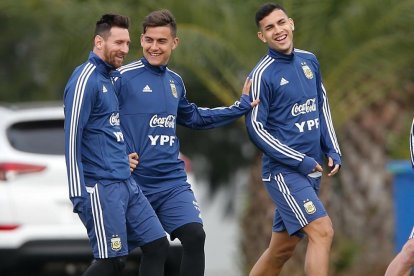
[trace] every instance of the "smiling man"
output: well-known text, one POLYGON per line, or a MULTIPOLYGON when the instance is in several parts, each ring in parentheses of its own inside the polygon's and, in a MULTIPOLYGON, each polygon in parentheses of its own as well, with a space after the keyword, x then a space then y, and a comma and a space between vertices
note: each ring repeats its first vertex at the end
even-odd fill
POLYGON ((205 233, 198 203, 188 183, 183 161, 179 159, 179 141, 176 135, 176 124, 195 129, 206 129, 222 126, 232 122, 249 111, 258 102, 250 103, 248 93, 250 86, 246 80, 241 99, 229 107, 211 108, 199 108, 194 104, 187 101, 184 83, 179 75, 167 67, 168 62, 173 51, 178 46, 179 40, 176 34, 176 20, 168 10, 159 10, 151 13, 144 19, 141 40, 141 44, 144 57, 120 68, 121 78, 115 84, 121 88, 118 96, 120 105, 121 126, 124 132, 129 154, 137 153, 139 157, 139 165, 132 164, 134 178, 145 194, 156 212, 164 228, 170 235, 172 239, 178 238, 183 246, 183 253, 180 276, 203 276, 205 267, 204 252, 205 233))
POLYGON ((96 23, 93 49, 87 61, 75 69, 64 90, 65 138, 65 152, 70 198, 73 204, 73 211, 77 213, 86 228, 95 259, 85 272, 83 276, 95 276, 118 275, 123 269, 127 254, 139 245, 142 250, 142 255, 139 276, 149 275, 160 276, 164 275, 164 266, 169 244, 162 226, 150 204, 132 178, 124 140, 120 125, 118 100, 113 85, 114 79, 119 73, 116 69, 121 65, 129 50, 130 39, 129 34, 129 17, 105 13, 96 23))
POLYGON ((260 7, 256 14, 255 22, 259 30, 257 34, 259 39, 268 46, 268 53, 259 62, 251 73, 252 83, 251 95, 254 100, 260 99, 260 103, 246 117, 246 125, 251 140, 263 153, 262 179, 276 207, 270 244, 254 266, 250 274, 252 276, 279 275, 285 263, 292 255, 296 246, 305 235, 309 236, 305 264, 305 274, 309 276, 328 276, 329 256, 333 235, 332 223, 318 195, 323 170, 321 165, 325 157, 329 166, 328 176, 333 176, 338 172, 341 164, 340 151, 332 123, 326 92, 323 85, 318 61, 312 53, 294 48, 293 43, 294 22, 287 14, 284 8, 277 4, 269 3, 260 7))

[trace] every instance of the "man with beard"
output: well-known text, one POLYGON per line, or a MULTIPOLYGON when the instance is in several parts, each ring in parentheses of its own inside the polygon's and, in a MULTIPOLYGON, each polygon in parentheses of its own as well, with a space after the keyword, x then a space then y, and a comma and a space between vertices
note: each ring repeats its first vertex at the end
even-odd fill
POLYGON ((122 65, 123 60, 129 50, 130 39, 129 34, 129 18, 121 15, 105 14, 96 24, 93 51, 86 62, 75 69, 66 86, 64 94, 65 132, 65 152, 70 198, 73 204, 73 211, 77 213, 86 228, 95 259, 85 272, 84 276, 99 275, 117 275, 124 267, 127 254, 138 245, 142 248, 140 276, 156 275, 164 276, 164 264, 169 244, 164 231, 154 211, 140 189, 131 177, 128 158, 120 125, 118 103, 113 82, 118 73, 115 69, 122 65))

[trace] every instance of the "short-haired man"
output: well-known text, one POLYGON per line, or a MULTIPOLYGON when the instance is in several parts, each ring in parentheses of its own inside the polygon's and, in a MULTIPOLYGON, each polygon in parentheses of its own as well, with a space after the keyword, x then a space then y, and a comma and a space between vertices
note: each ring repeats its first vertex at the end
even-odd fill
POLYGON ((129 153, 139 155, 139 165, 134 169, 133 176, 156 212, 164 228, 170 235, 172 239, 177 238, 181 241, 183 248, 183 254, 180 271, 180 276, 204 276, 205 264, 204 247, 205 237, 199 205, 188 183, 183 161, 179 159, 179 142, 176 133, 176 123, 194 129, 206 129, 222 126, 232 122, 252 109, 247 93, 250 87, 246 81, 244 91, 240 101, 229 107, 211 108, 200 108, 187 100, 185 87, 182 78, 176 73, 167 67, 172 52, 178 45, 177 28, 174 16, 167 10, 159 10, 150 13, 144 20, 141 41, 144 57, 120 68, 121 78, 115 83, 120 86, 119 93, 120 115, 129 153))
POLYGON ((85 276, 98 275, 115 275, 123 269, 126 255, 136 247, 140 245, 143 253, 139 276, 164 276, 164 264, 169 244, 164 231, 153 209, 131 176, 123 135, 120 125, 118 101, 113 83, 114 78, 120 74, 115 69, 122 65, 123 60, 129 50, 130 39, 128 30, 129 24, 128 17, 106 13, 96 24, 93 49, 87 61, 75 69, 66 86, 64 94, 65 132, 65 153, 70 197, 74 210, 79 216, 86 228, 95 259, 84 274, 85 276))
POLYGON ((305 271, 307 276, 328 276, 330 250, 334 232, 331 221, 318 195, 323 168, 321 164, 326 156, 330 170, 327 176, 334 176, 341 166, 340 151, 332 123, 326 92, 323 85, 318 61, 313 53, 293 48, 293 39, 294 23, 282 6, 274 3, 269 3, 260 7, 256 14, 256 24, 259 29, 258 38, 269 47, 268 52, 259 62, 251 73, 252 85, 251 94, 253 99, 260 99, 260 103, 246 117, 246 125, 251 140, 263 153, 262 179, 272 199, 277 207, 274 217, 271 240, 269 246, 256 263, 250 273, 251 276, 268 275, 278 275, 286 261, 290 258, 304 234, 308 235, 308 243, 305 264, 305 271))

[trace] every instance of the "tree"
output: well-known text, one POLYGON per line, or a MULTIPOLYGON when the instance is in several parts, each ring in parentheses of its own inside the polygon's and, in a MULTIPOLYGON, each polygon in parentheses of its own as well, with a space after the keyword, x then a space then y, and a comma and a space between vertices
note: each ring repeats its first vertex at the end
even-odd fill
MULTIPOLYGON (((141 18, 132 11, 138 10, 107 0, 74 1, 54 0, 31 0, 21 1, 5 0, 0 2, 0 21, 4 27, 0 47, 1 55, 0 80, 2 84, 2 92, 0 96, 0 101, 14 102, 18 101, 61 100, 65 84, 71 73, 73 68, 86 60, 88 53, 92 50, 94 25, 100 15, 110 12, 126 14, 133 18, 141 18)), ((136 25, 130 27, 137 33, 136 25)), ((136 46, 130 50, 138 49, 139 45, 136 46)), ((139 5, 139 1, 135 1, 134 5, 139 5)))

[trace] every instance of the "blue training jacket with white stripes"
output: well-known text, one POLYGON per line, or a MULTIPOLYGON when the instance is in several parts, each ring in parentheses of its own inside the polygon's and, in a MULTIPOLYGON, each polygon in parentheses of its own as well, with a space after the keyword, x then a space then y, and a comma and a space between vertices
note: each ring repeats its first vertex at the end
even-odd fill
POLYGON ((65 88, 64 94, 65 132, 65 152, 70 198, 72 199, 86 196, 86 186, 93 186, 98 182, 102 184, 107 184, 124 180, 130 177, 129 162, 126 153, 126 148, 120 126, 118 101, 112 79, 120 74, 110 65, 106 63, 91 51, 87 62, 77 67, 72 74, 65 88))
POLYGON ((323 85, 318 61, 314 54, 295 48, 291 55, 286 55, 269 48, 268 54, 261 59, 250 74, 252 79, 251 94, 252 99, 260 98, 260 103, 246 117, 246 126, 250 137, 254 144, 264 153, 262 175, 265 180, 272 174, 289 171, 302 173, 306 175, 312 172, 318 162, 321 166, 324 155, 332 158, 335 164, 341 164, 341 153, 332 122, 326 91, 323 85))
POLYGON ((243 95, 240 100, 228 107, 206 108, 200 108, 186 99, 186 90, 182 78, 165 66, 153 66, 144 58, 118 68, 121 73, 120 79, 116 81, 120 109, 121 124, 127 145, 127 151, 139 153, 139 164, 132 174, 134 178, 146 195, 162 191, 183 183, 186 179, 183 161, 179 159, 179 141, 176 135, 176 123, 192 129, 209 129, 225 125, 232 122, 252 109, 247 95, 243 95))

